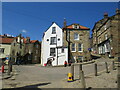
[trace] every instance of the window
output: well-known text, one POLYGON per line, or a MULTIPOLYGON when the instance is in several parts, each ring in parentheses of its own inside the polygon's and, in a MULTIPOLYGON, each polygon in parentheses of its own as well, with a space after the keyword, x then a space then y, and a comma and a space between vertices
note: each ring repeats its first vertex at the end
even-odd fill
POLYGON ((75 44, 73 42, 72 47, 72 51, 75 51, 75 44))
POLYGON ((79 40, 79 34, 78 33, 74 33, 74 40, 79 40))
POLYGON ((51 37, 51 41, 50 44, 52 45, 56 44, 56 37, 51 37))
POLYGON ((101 38, 102 37, 98 38, 98 43, 99 43, 103 42, 101 40, 101 38))
POLYGON ((79 25, 73 25, 74 30, 75 29, 79 29, 79 25))
POLYGON ((64 48, 63 49, 62 47, 61 52, 64 53, 64 48))
POLYGON ((37 60, 37 56, 35 56, 35 60, 37 60))
POLYGON ((105 25, 104 28, 105 31, 107 29, 107 25, 105 25))
POLYGON ((56 34, 56 27, 52 27, 52 34, 56 34))
POLYGON ((78 62, 82 62, 83 60, 83 56, 78 56, 78 62))
POLYGON ((36 54, 38 54, 38 50, 36 50, 36 54))
POLYGON ((78 51, 81 52, 82 52, 83 48, 83 46, 80 42, 78 45, 78 51))
POLYGON ((55 56, 56 55, 55 52, 55 48, 50 48, 50 56, 55 56))
POLYGON ((40 47, 38 46, 40 45, 36 44, 36 48, 40 47))
POLYGON ((2 53, 4 53, 4 48, 0 48, 0 53, 4 54, 2 53))
POLYGON ((15 43, 12 44, 15 46, 15 43))
POLYGON ((105 35, 105 40, 107 40, 108 39, 108 35, 106 33, 105 35))

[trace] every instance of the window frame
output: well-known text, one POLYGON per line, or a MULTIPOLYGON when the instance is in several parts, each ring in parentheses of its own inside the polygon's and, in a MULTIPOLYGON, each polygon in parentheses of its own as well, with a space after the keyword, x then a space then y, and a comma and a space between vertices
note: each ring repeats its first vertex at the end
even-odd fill
POLYGON ((50 45, 56 45, 57 43, 57 38, 55 37, 51 37, 50 40, 50 45), (54 39, 53 40, 53 38, 54 38, 54 39))
POLYGON ((77 52, 76 51, 76 44, 74 43, 73 42, 71 46, 71 51, 74 52, 77 52), (73 47, 73 43, 74 45, 75 46, 73 47), (73 48, 75 49, 74 50, 74 51, 73 50, 73 48))
POLYGON ((78 43, 78 48, 78 52, 83 52, 83 44, 82 43, 78 43), (79 47, 80 49, 81 47, 81 51, 79 51, 79 47), (79 46, 80 44, 82 46, 80 47, 79 46))
POLYGON ((52 27, 52 34, 56 34, 56 27, 52 27))
POLYGON ((50 48, 50 56, 56 56, 56 48, 50 48), (51 50, 54 49, 54 52, 51 50), (51 51, 52 51, 52 52, 51 53, 51 51))
POLYGON ((78 33, 74 33, 74 40, 80 40, 79 39, 79 34, 78 33), (77 39, 76 38, 77 36, 77 39))
POLYGON ((0 54, 4 54, 5 50, 5 48, 0 48, 0 54))

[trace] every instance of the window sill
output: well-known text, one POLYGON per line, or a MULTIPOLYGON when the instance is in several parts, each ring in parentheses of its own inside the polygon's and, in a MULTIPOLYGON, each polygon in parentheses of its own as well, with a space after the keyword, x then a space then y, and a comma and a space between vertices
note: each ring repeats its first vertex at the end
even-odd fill
POLYGON ((80 52, 84 52, 82 51, 77 51, 80 52))
POLYGON ((70 51, 73 52, 77 52, 75 51, 70 51))

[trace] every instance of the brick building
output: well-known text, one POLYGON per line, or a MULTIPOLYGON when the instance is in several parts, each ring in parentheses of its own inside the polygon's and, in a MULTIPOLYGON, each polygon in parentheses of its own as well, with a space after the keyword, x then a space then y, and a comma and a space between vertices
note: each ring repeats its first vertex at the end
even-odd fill
POLYGON ((118 9, 116 9, 116 14, 112 16, 109 17, 107 13, 104 13, 104 18, 95 23, 93 30, 92 29, 93 35, 93 52, 97 54, 100 54, 101 56, 108 57, 120 57, 120 49, 119 51, 120 47, 120 35, 119 37, 120 33, 120 10, 118 9))
POLYGON ((87 61, 90 59, 90 54, 88 50, 89 47, 90 49, 89 42, 89 31, 90 29, 86 27, 82 26, 78 24, 72 24, 68 26, 66 26, 66 21, 64 21, 64 26, 63 30, 64 36, 63 35, 64 42, 63 40, 64 46, 68 46, 68 60, 73 60, 71 61, 77 63, 87 61))

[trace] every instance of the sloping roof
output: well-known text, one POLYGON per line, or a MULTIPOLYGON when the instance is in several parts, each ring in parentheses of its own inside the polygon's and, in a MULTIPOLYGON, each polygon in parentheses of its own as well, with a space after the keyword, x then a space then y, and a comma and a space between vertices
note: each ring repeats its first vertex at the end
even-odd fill
POLYGON ((0 43, 5 44, 11 44, 15 38, 1 38, 0 36, 0 43))
POLYGON ((74 25, 78 25, 80 27, 78 29, 84 30, 88 30, 91 29, 84 26, 77 24, 72 24, 68 26, 65 27, 68 29, 76 29, 72 26, 74 25))
POLYGON ((31 40, 30 43, 34 43, 38 41, 39 40, 31 40))

